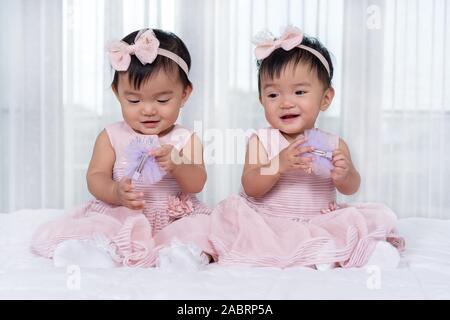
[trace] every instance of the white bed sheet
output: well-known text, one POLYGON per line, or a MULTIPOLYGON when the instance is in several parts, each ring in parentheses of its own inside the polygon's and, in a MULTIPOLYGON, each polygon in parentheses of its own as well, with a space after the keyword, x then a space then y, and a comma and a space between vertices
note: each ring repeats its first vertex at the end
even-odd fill
POLYGON ((337 269, 326 271, 318 271, 307 268, 290 268, 286 269, 238 267, 224 267, 212 264, 202 271, 171 271, 154 268, 148 269, 121 268, 105 269, 80 269, 79 289, 73 280, 76 275, 65 268, 55 268, 50 260, 35 256, 29 250, 30 237, 37 226, 65 213, 61 210, 24 210, 6 214, 0 214, 0 299, 211 299, 385 299, 450 299, 450 220, 413 218, 399 220, 399 230, 406 240, 406 251, 399 269, 374 271, 367 268, 337 269))

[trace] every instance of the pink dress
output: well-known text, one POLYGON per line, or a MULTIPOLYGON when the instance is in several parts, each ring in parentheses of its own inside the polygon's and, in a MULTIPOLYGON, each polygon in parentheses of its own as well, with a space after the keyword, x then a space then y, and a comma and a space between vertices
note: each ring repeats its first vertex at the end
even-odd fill
MULTIPOLYGON (((143 210, 132 210, 122 206, 115 206, 96 199, 91 200, 83 206, 73 210, 63 217, 43 225, 34 234, 31 248, 36 254, 51 258, 56 247, 60 242, 70 239, 77 239, 82 240, 100 238, 108 244, 123 265, 132 266, 154 266, 158 249, 165 244, 155 238, 158 232, 174 221, 189 215, 206 215, 210 214, 210 209, 199 201, 193 194, 183 194, 175 178, 171 174, 167 174, 158 182, 151 185, 145 185, 140 181, 134 181, 135 191, 144 193, 145 206, 143 210)), ((127 161, 125 154, 125 148, 133 139, 145 137, 145 135, 137 134, 126 122, 122 121, 110 125, 105 128, 116 156, 113 171, 113 180, 118 181, 123 177, 127 161)), ((194 132, 177 124, 169 133, 159 138, 160 145, 170 144, 180 151, 186 144, 194 132)))
MULTIPOLYGON (((307 266, 326 263, 337 263, 343 267, 364 266, 373 251, 377 241, 389 241, 400 250, 404 247, 404 240, 398 236, 395 229, 396 215, 387 207, 382 204, 364 203, 349 205, 340 205, 336 211, 322 210, 329 208, 329 204, 336 200, 336 189, 331 178, 310 174, 298 170, 283 174, 275 186, 261 198, 250 197, 242 190, 239 195, 234 195, 219 203, 210 216, 209 240, 213 249, 211 253, 222 265, 244 265, 286 267, 293 266, 307 266)), ((290 144, 279 131, 273 128, 257 130, 257 135, 267 152, 270 160, 290 144)), ((337 148, 339 138, 332 135, 337 148)), ((181 228, 184 221, 180 221, 177 227, 181 228)))

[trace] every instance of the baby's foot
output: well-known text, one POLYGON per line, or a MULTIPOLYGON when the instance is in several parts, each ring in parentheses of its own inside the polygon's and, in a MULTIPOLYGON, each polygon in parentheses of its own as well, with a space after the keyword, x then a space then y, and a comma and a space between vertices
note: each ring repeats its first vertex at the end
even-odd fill
POLYGON ((383 269, 394 269, 398 267, 401 258, 399 253, 397 249, 389 243, 385 241, 378 241, 378 242, 375 248, 366 265, 367 266, 375 265, 383 269))
POLYGON ((336 267, 335 263, 323 263, 321 264, 317 264, 316 263, 315 268, 320 271, 325 271, 333 269, 336 267))
POLYGON ((111 268, 116 266, 116 264, 107 250, 99 246, 92 240, 78 240, 72 239, 61 242, 56 248, 53 257, 53 262, 55 267, 65 267, 71 265, 76 265, 80 267, 91 268, 111 268))
POLYGON ((164 269, 174 269, 181 270, 179 269, 190 270, 198 270, 203 268, 210 263, 210 259, 208 255, 200 250, 196 245, 190 244, 183 244, 176 242, 169 246, 164 248, 159 251, 159 255, 157 263, 157 266, 164 269))

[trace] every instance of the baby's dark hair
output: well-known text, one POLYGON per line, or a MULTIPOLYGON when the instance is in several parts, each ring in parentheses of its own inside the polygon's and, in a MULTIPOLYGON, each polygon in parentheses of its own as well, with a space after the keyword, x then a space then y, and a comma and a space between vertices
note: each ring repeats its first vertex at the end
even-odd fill
POLYGON ((313 54, 306 50, 296 47, 288 51, 281 48, 274 50, 267 58, 257 61, 258 73, 258 89, 260 97, 261 95, 261 78, 265 77, 272 79, 275 77, 279 77, 284 69, 292 62, 295 66, 300 63, 303 63, 310 66, 310 71, 315 70, 318 76, 319 80, 324 86, 324 88, 328 88, 331 86, 331 82, 333 75, 333 66, 329 52, 327 49, 318 39, 304 35, 301 44, 307 46, 316 50, 323 55, 329 65, 330 71, 330 76, 321 61, 313 54))
MULTIPOLYGON (((172 60, 164 56, 158 55, 152 63, 143 65, 135 55, 131 55, 131 61, 127 71, 115 71, 114 77, 111 85, 114 90, 117 90, 120 73, 128 72, 129 81, 134 88, 137 89, 155 73, 162 69, 167 72, 173 72, 174 70, 178 70, 179 79, 180 79, 184 87, 191 86, 192 84, 183 70, 172 60)), ((190 71, 191 65, 191 58, 188 50, 185 44, 178 36, 173 33, 164 31, 159 29, 152 29, 156 37, 160 43, 159 47, 174 53, 183 59, 186 63, 190 71)), ((137 35, 140 30, 130 33, 121 40, 131 45, 133 44, 137 35)))

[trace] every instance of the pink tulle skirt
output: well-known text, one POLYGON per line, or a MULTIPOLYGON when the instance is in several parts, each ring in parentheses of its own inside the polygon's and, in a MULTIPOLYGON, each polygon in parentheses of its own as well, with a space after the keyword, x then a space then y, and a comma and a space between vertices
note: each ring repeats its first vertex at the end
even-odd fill
POLYGON ((46 223, 35 232, 32 243, 32 251, 45 257, 51 258, 57 245, 67 239, 91 239, 100 234, 108 243, 122 265, 148 267, 155 266, 159 250, 176 239, 179 242, 198 246, 220 264, 227 265, 269 266, 274 267, 307 266, 325 263, 336 263, 343 267, 362 267, 368 260, 378 241, 388 241, 400 251, 404 249, 404 241, 396 232, 396 215, 387 207, 381 204, 369 203, 342 205, 337 210, 311 217, 284 217, 263 212, 251 206, 245 198, 235 195, 220 202, 210 215, 200 214, 186 216, 169 224, 155 234, 144 214, 122 207, 103 207, 98 211, 94 202, 52 222, 46 223))
POLYGON ((165 228, 159 235, 166 243, 176 237, 185 242, 194 242, 199 245, 221 265, 239 265, 276 267, 307 266, 325 263, 336 263, 342 267, 362 267, 368 260, 378 241, 387 241, 394 245, 399 251, 403 250, 404 242, 398 235, 395 228, 397 217, 389 208, 381 204, 367 203, 348 205, 340 205, 339 209, 328 213, 306 218, 283 217, 262 213, 249 205, 245 198, 235 195, 219 203, 209 217, 194 216, 176 222, 165 228))
POLYGON ((381 204, 369 203, 364 203, 349 205, 340 205, 340 209, 312 217, 302 218, 282 217, 259 212, 254 208, 242 196, 231 196, 216 207, 211 216, 210 235, 209 239, 213 247, 219 263, 277 267, 306 266, 324 263, 336 263, 343 267, 353 267, 364 266, 374 249, 377 241, 389 241, 401 251, 404 246, 404 241, 397 233, 395 228, 396 216, 389 208, 381 204))
POLYGON ((131 267, 153 267, 156 263, 159 250, 169 244, 175 238, 188 242, 198 243, 204 247, 209 227, 208 214, 193 214, 192 216, 198 216, 194 225, 190 216, 178 217, 179 221, 188 220, 182 224, 185 228, 181 229, 176 226, 171 229, 181 235, 176 237, 172 232, 170 237, 165 237, 163 232, 160 236, 159 234, 163 229, 156 233, 146 217, 141 210, 132 210, 122 206, 114 207, 97 200, 92 200, 85 205, 75 209, 60 218, 42 225, 34 233, 31 244, 31 249, 35 254, 52 259, 56 247, 62 242, 70 239, 84 240, 101 239, 101 240, 118 264, 131 267))

